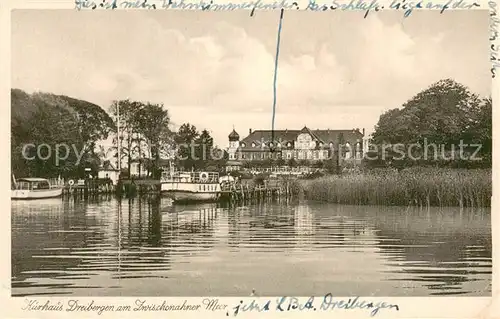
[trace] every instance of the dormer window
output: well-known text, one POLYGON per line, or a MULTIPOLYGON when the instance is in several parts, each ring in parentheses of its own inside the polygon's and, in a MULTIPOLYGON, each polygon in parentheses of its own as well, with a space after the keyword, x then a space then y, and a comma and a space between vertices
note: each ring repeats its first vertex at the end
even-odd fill
POLYGON ((291 147, 291 143, 289 141, 287 144, 288 147, 291 147))
POLYGON ((319 142, 319 147, 323 147, 323 143, 321 142, 319 142))
POLYGON ((331 142, 329 143, 330 147, 333 147, 333 142, 331 142))
POLYGON ((254 143, 250 144, 253 146, 251 147, 256 147, 256 144, 254 143))
POLYGON ((278 142, 277 145, 277 147, 281 147, 281 143, 278 142))
POLYGON ((271 148, 273 147, 273 143, 271 141, 269 144, 270 149, 271 148))
POLYGON ((247 145, 244 143, 242 143, 241 146, 244 147, 247 145))

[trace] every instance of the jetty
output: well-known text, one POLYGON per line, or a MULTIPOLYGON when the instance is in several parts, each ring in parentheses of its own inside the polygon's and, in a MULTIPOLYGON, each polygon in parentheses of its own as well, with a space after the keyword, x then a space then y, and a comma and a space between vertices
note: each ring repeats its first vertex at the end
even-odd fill
MULTIPOLYGON (((158 180, 120 180, 117 185, 107 181, 90 179, 85 179, 70 183, 64 183, 63 188, 63 196, 68 196, 85 199, 94 197, 100 195, 114 195, 120 197, 132 197, 149 194, 160 195, 161 191, 161 182, 158 180)), ((220 192, 217 197, 217 201, 235 204, 241 202, 266 200, 269 199, 290 198, 293 194, 291 180, 265 180, 260 183, 254 183, 252 180, 235 183, 222 183, 220 192)))
POLYGON ((292 188, 289 180, 282 181, 280 180, 265 180, 262 184, 240 183, 233 183, 225 185, 222 185, 222 189, 220 193, 219 200, 221 201, 233 203, 269 199, 288 198, 292 196, 292 188))

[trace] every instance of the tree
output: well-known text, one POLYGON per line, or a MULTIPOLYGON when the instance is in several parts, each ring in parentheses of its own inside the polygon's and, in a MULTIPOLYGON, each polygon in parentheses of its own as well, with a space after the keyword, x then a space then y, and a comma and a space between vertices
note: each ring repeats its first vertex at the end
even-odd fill
POLYGON ((142 136, 147 146, 152 162, 153 174, 153 178, 159 178, 159 167, 160 153, 162 148, 171 141, 171 132, 169 128, 170 118, 168 110, 164 109, 163 104, 153 104, 149 102, 141 105, 136 115, 137 130, 142 136))
POLYGON ((221 172, 225 171, 226 164, 229 158, 229 154, 226 151, 219 148, 215 147, 212 152, 213 155, 211 160, 208 162, 210 166, 215 167, 217 171, 221 172))
MULTIPOLYGON (((474 141, 488 144, 491 139, 491 131, 488 131, 488 124, 491 118, 491 109, 488 105, 488 100, 481 99, 478 95, 471 92, 464 86, 450 79, 445 79, 435 83, 412 98, 402 105, 402 108, 390 110, 381 115, 372 137, 372 143, 379 146, 386 144, 401 144, 406 155, 410 145, 415 144, 426 145, 433 144, 442 149, 450 151, 456 148, 461 142, 468 144, 474 141)), ((420 147, 420 154, 414 154, 419 150, 414 147, 411 151, 415 157, 423 155, 424 148, 420 147)), ((423 162, 432 162, 441 151, 432 149, 432 159, 423 162)), ((392 163, 391 159, 387 160, 392 163)))
MULTIPOLYGON (((11 96, 11 149, 12 155, 11 160, 13 172, 19 175, 51 176, 76 177, 83 175, 84 166, 95 159, 96 142, 101 139, 105 139, 113 128, 113 121, 106 112, 98 106, 89 102, 72 98, 62 95, 56 95, 48 93, 34 93, 30 95, 18 89, 11 89, 11 96), (65 145, 70 148, 67 158, 56 160, 55 153, 49 154, 42 154, 44 159, 36 154, 36 148, 44 144, 49 145, 53 153, 58 144, 65 145), (29 144, 34 144, 28 150, 27 157, 22 154, 24 147, 29 144), (82 154, 81 162, 76 153, 82 154)), ((66 152, 63 147, 61 157, 65 157, 66 152)))
POLYGON ((199 134, 195 126, 188 123, 183 123, 180 127, 174 138, 176 145, 178 160, 178 165, 182 167, 187 170, 194 168, 195 162, 194 152, 191 149, 195 142, 198 138, 199 134))
MULTIPOLYGON (((125 157, 127 161, 127 172, 129 177, 130 175, 131 163, 136 154, 140 159, 143 155, 140 148, 141 138, 139 134, 138 112, 142 106, 141 103, 128 100, 116 100, 112 102, 109 110, 115 122, 114 130, 116 134, 118 115, 118 111, 119 109, 120 121, 119 125, 120 127, 120 136, 118 136, 120 143, 120 159, 116 159, 120 161, 125 157)), ((112 140, 114 144, 117 145, 117 139, 112 140)))
POLYGON ((70 107, 72 107, 76 112, 79 130, 79 134, 83 144, 85 152, 91 153, 93 158, 97 141, 106 139, 115 128, 115 124, 107 112, 99 106, 89 102, 72 98, 61 95, 57 97, 66 101, 70 107))
POLYGON ((468 141, 469 144, 480 144, 481 148, 478 155, 482 157, 485 164, 491 167, 492 161, 492 99, 490 98, 483 99, 481 104, 471 119, 470 124, 466 129, 464 133, 464 139, 468 141))
POLYGON ((196 140, 195 152, 196 158, 196 167, 200 169, 204 169, 212 159, 211 154, 213 147, 213 139, 208 131, 204 129, 196 140))

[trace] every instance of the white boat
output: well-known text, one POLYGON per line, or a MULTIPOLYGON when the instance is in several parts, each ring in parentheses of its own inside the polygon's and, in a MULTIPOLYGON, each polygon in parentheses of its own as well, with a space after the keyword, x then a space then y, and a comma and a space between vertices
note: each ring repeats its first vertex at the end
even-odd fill
POLYGON ((178 172, 171 170, 163 173, 161 180, 161 191, 169 197, 175 202, 208 201, 214 201, 218 199, 221 191, 221 187, 219 183, 219 174, 215 172, 178 172))
POLYGON ((47 179, 39 178, 21 178, 14 181, 14 186, 11 190, 11 199, 42 199, 49 198, 58 197, 62 195, 62 187, 57 186, 53 188, 50 183, 47 179))

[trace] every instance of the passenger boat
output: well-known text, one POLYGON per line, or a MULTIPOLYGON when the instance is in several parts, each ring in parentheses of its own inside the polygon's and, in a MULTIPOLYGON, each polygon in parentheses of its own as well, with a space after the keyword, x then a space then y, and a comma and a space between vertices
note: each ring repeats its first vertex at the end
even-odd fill
POLYGON ((219 183, 219 174, 216 172, 183 172, 171 170, 162 173, 161 184, 161 191, 173 200, 173 202, 209 201, 214 201, 218 199, 221 191, 221 187, 219 183))
POLYGON ((39 178, 23 178, 17 179, 13 178, 13 186, 11 190, 11 199, 42 199, 49 198, 58 197, 62 195, 62 187, 57 186, 53 187, 47 179, 39 178))

